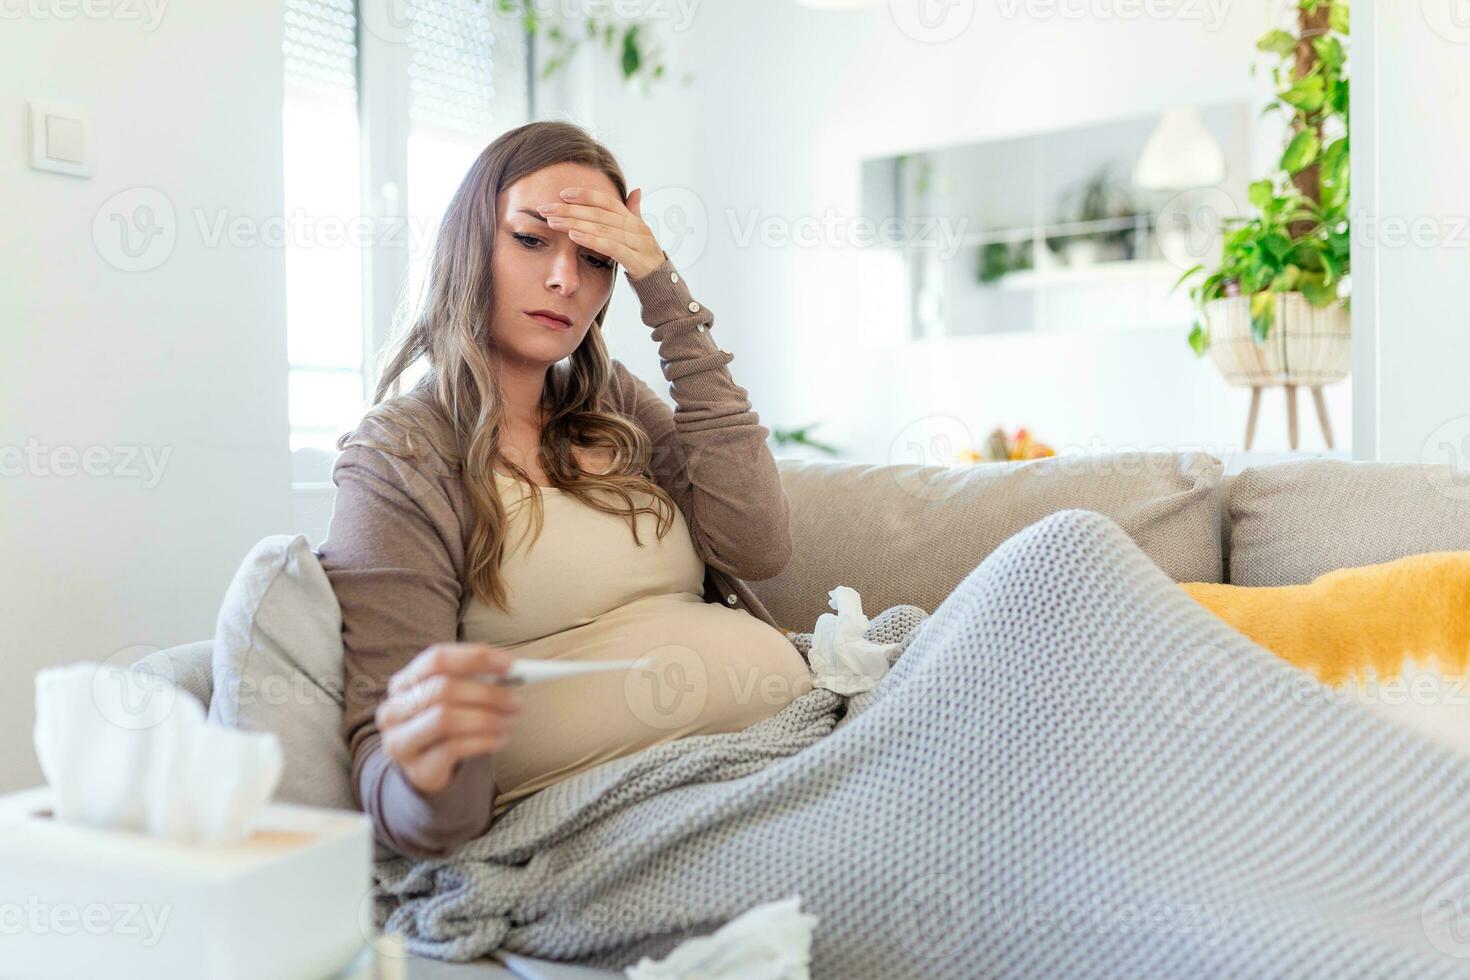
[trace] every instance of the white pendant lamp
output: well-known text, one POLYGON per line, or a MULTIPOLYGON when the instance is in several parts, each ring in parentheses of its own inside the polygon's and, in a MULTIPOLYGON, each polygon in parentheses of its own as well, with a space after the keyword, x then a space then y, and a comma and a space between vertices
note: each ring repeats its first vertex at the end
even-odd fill
POLYGON ((1197 106, 1187 105, 1168 108, 1143 148, 1133 172, 1133 183, 1142 189, 1176 191, 1218 184, 1225 176, 1224 156, 1219 143, 1202 122, 1197 106))

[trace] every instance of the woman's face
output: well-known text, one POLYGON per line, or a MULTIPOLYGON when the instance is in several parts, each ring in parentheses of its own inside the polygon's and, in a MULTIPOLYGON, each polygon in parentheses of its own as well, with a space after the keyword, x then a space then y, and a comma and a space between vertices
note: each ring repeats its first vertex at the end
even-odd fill
POLYGON ((504 354, 512 355, 531 365, 549 366, 570 355, 580 345, 596 315, 608 301, 615 281, 616 265, 608 257, 573 242, 564 231, 551 229, 536 209, 539 205, 564 201, 559 192, 568 187, 593 188, 618 196, 612 181, 602 171, 576 163, 557 163, 530 174, 503 189, 497 199, 498 220, 492 258, 494 304, 491 326, 492 335, 504 354), (533 315, 538 310, 565 317, 569 325, 533 315))

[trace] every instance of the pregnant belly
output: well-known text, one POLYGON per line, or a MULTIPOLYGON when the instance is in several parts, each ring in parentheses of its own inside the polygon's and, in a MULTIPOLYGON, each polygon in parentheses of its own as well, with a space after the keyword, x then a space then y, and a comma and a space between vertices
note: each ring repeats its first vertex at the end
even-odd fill
POLYGON ((591 674, 527 686, 521 692, 525 706, 508 745, 494 756, 497 814, 512 802, 578 772, 647 747, 689 735, 740 731, 777 713, 799 695, 811 689, 811 674, 802 656, 779 631, 750 614, 705 602, 688 592, 637 599, 585 625, 515 646, 517 657, 569 661, 590 661, 650 658, 646 669, 591 674))

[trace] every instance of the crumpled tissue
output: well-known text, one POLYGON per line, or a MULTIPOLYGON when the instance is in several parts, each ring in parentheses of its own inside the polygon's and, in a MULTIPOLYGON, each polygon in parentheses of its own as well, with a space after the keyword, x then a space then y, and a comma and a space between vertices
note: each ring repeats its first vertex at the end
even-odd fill
POLYGON ((277 736, 270 732, 249 732, 207 723, 202 704, 164 678, 141 670, 86 661, 39 670, 35 678, 36 710, 34 744, 43 773, 51 789, 54 820, 94 827, 138 831, 152 837, 190 843, 228 843, 248 837, 253 820, 271 800, 283 772, 283 753, 277 736))
POLYGON ((863 614, 860 593, 848 586, 839 586, 829 591, 829 604, 837 613, 821 613, 815 625, 808 660, 814 675, 813 685, 845 696, 873 690, 889 669, 889 657, 901 644, 879 644, 864 638, 871 621, 863 614))
POLYGON ((808 980, 812 931, 818 916, 799 911, 800 895, 794 895, 788 898, 756 906, 727 923, 711 935, 693 938, 679 945, 665 959, 656 962, 646 957, 624 971, 628 980, 685 980, 696 977, 706 980, 808 980))

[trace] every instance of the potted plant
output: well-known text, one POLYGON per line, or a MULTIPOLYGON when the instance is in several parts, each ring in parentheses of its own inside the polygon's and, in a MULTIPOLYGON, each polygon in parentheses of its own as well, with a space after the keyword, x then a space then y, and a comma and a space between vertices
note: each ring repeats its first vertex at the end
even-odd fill
POLYGON ((1032 242, 1023 240, 1015 242, 995 241, 984 244, 979 248, 976 276, 978 282, 987 285, 995 283, 1011 272, 1026 270, 1032 268, 1032 242))
MULTIPOLYGON (((1221 261, 1189 290, 1201 314, 1192 327, 1188 342, 1198 356, 1208 353, 1230 383, 1253 387, 1245 445, 1249 450, 1262 387, 1285 385, 1292 447, 1296 449, 1295 386, 1311 386, 1328 446, 1333 443, 1320 386, 1346 378, 1350 365, 1349 267, 1348 0, 1297 0, 1294 32, 1274 28, 1258 39, 1257 49, 1277 58, 1271 69, 1276 94, 1265 110, 1284 112, 1288 121, 1285 145, 1272 175, 1249 185, 1249 203, 1259 214, 1226 220, 1221 261)), ((1185 271, 1176 286, 1206 271, 1202 264, 1185 271)))
MULTIPOLYGON (((1137 209, 1125 187, 1114 180, 1111 173, 1112 165, 1108 163, 1099 168, 1093 175, 1071 190, 1064 199, 1072 215, 1069 224, 1104 223, 1126 218, 1135 218, 1137 209)), ((1135 228, 1128 226, 1048 236, 1046 240, 1050 250, 1064 258, 1068 266, 1087 266, 1106 259, 1133 258, 1135 228)))

